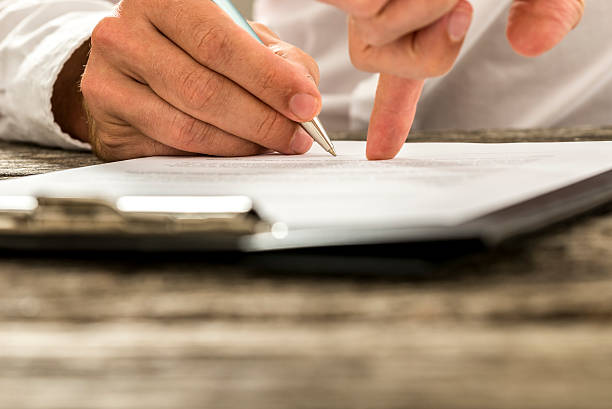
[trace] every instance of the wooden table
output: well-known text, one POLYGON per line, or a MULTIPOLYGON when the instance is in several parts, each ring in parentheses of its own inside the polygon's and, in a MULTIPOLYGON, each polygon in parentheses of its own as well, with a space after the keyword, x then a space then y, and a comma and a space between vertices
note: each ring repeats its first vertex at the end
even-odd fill
MULTIPOLYGON (((300 274, 287 267, 195 256, 186 257, 102 256, 81 257, 2 254, 0 258, 0 408, 254 408, 610 408, 612 399, 612 204, 606 208, 489 253, 477 254, 434 265, 425 275, 367 276, 300 274)), ((91 155, 0 143, 0 177, 14 177, 97 163, 91 155)), ((456 133, 413 135, 413 140, 454 140, 491 141, 612 139, 609 128, 552 131, 456 133)))

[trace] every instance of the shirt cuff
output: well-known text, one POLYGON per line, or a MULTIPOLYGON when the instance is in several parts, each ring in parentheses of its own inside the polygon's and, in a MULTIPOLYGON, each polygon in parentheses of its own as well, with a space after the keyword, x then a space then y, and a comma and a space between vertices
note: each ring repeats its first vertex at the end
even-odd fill
POLYGON ((76 50, 91 37, 92 30, 101 20, 112 12, 112 5, 108 3, 109 7, 106 11, 87 12, 73 12, 65 14, 49 23, 47 34, 32 53, 26 56, 12 85, 6 93, 9 120, 8 127, 3 132, 3 139, 25 142, 32 142, 42 145, 67 149, 88 150, 90 145, 74 138, 62 131, 60 127, 55 121, 52 110, 51 101, 55 82, 64 65, 76 50))

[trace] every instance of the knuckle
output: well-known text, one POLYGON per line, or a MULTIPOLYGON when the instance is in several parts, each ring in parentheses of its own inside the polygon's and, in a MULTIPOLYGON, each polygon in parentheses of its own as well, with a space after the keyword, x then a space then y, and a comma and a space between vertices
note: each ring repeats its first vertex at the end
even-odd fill
POLYGON ((255 137, 262 145, 270 147, 280 145, 284 144, 274 140, 279 138, 279 136, 284 134, 282 131, 284 127, 282 126, 284 117, 278 112, 272 109, 268 109, 266 113, 262 115, 255 129, 255 137))
POLYGON ((201 22, 194 29, 194 35, 197 53, 201 59, 205 62, 215 61, 218 65, 224 65, 231 57, 230 39, 228 32, 221 27, 213 25, 208 22, 201 22))
POLYGON ((313 79, 315 79, 315 82, 318 83, 320 78, 320 72, 319 67, 315 59, 307 53, 299 48, 295 47, 294 49, 295 53, 295 58, 308 72, 313 79))
POLYGON ((280 77, 279 73, 276 68, 269 67, 269 69, 261 73, 260 78, 260 89, 264 91, 272 90, 275 89, 279 89, 280 77))
POLYGON ((183 150, 191 152, 199 152, 203 153, 206 145, 210 144, 213 137, 212 132, 213 127, 205 126, 198 120, 192 117, 187 116, 177 115, 172 125, 172 129, 176 129, 175 140, 177 148, 183 150))
POLYGON ((188 109, 199 111, 210 110, 215 106, 214 102, 223 90, 224 86, 223 81, 215 75, 211 75, 201 70, 187 72, 180 80, 181 92, 185 103, 188 109))
POLYGON ((278 56, 283 58, 288 59, 291 57, 291 53, 296 48, 286 43, 279 42, 275 42, 267 45, 267 46, 272 52, 278 56))
POLYGON ((183 117, 174 119, 172 129, 176 129, 176 143, 182 147, 191 148, 197 142, 196 133, 197 125, 197 120, 191 117, 184 118, 183 117))
POLYGON ((358 48, 354 46, 349 46, 349 53, 351 61, 355 68, 361 71, 368 72, 377 72, 376 68, 372 64, 367 52, 367 49, 358 48))
POLYGON ((376 66, 372 62, 376 57, 376 48, 363 42, 360 35, 356 31, 354 22, 351 22, 349 26, 349 56, 352 63, 359 70, 367 72, 376 72, 376 66))
POLYGON ((114 46, 119 43, 118 38, 117 18, 113 17, 104 17, 95 27, 91 36, 91 45, 92 49, 106 49, 114 46))
MULTIPOLYGON (((271 51, 290 62, 290 63, 304 68, 307 73, 307 76, 314 80, 314 82, 318 85, 320 78, 320 74, 319 67, 313 57, 298 47, 285 43, 274 43, 268 46, 271 51)), ((262 87, 272 87, 278 80, 269 77, 262 79, 261 83, 262 87)), ((271 76, 277 74, 268 69, 262 75, 267 75, 271 76)))

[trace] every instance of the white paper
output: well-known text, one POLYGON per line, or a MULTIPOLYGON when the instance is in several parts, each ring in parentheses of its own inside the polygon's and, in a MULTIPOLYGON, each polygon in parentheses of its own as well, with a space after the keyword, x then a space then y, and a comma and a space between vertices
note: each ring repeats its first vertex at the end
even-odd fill
POLYGON ((271 221, 283 221, 293 228, 332 226, 390 226, 394 227, 455 224, 528 199, 612 169, 612 142, 487 144, 437 143, 407 144, 395 160, 372 162, 365 160, 365 142, 335 142, 339 157, 334 158, 316 146, 305 156, 286 156, 275 154, 247 158, 169 157, 146 158, 70 170, 0 182, 0 195, 20 195, 27 194, 70 197, 86 196, 112 199, 126 195, 246 195, 252 198, 260 215, 271 221))

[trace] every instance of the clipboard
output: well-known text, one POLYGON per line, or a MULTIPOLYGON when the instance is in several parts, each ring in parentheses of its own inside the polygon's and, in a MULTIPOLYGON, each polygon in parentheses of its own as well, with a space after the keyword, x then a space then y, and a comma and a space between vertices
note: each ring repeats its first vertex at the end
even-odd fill
POLYGON ((297 230, 289 230, 285 224, 261 218, 252 200, 245 196, 124 196, 112 202, 82 198, 57 198, 22 196, 3 197, 0 201, 0 249, 9 250, 108 252, 229 252, 252 253, 284 251, 307 249, 316 251, 333 248, 351 251, 358 248, 364 251, 383 249, 408 255, 440 254, 446 252, 492 248, 506 241, 531 233, 612 202, 612 170, 557 190, 456 225, 440 227, 403 227, 395 229, 359 228, 324 228, 297 230))

